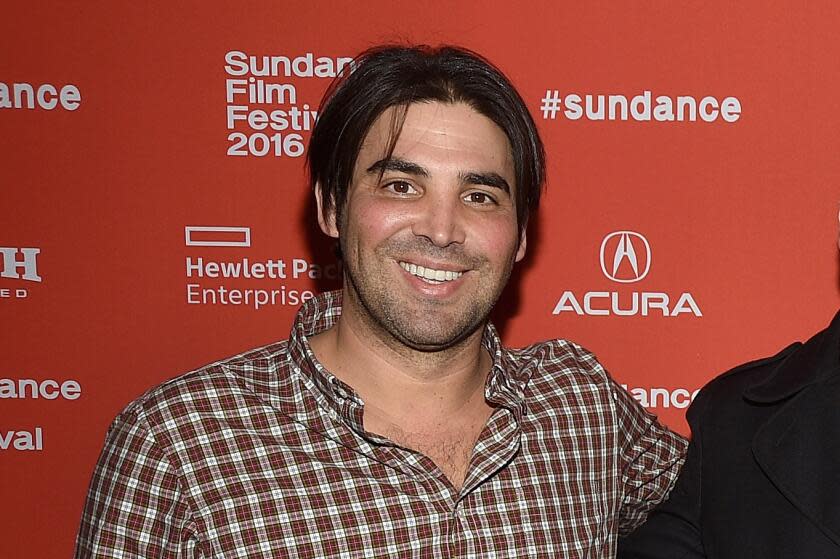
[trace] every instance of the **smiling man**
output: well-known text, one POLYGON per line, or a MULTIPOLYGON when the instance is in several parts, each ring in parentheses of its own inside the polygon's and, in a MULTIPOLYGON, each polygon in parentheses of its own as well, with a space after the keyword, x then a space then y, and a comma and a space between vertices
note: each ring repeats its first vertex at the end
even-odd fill
POLYGON ((288 340, 263 347, 174 379, 133 402, 114 422, 94 476, 78 540, 77 557, 614 557, 617 535, 631 530, 669 493, 683 458, 686 442, 660 425, 612 380, 589 352, 565 340, 544 341, 523 349, 504 348, 488 318, 516 263, 526 256, 526 220, 537 205, 544 176, 544 154, 537 130, 520 96, 501 72, 474 53, 451 47, 381 47, 360 55, 354 72, 339 79, 328 92, 309 146, 309 170, 322 231, 338 240, 344 264, 343 290, 322 295, 302 306, 288 340))

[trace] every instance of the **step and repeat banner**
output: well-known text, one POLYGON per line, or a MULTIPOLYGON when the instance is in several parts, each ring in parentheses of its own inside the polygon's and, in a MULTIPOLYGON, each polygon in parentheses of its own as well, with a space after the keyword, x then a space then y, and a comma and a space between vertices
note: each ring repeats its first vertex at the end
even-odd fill
POLYGON ((0 499, 0 557, 69 557, 89 479, 110 421, 129 401, 165 379, 252 347, 286 338, 298 305, 318 292, 341 285, 332 243, 318 231, 303 166, 322 92, 362 49, 384 42, 456 43, 480 52, 502 68, 516 84, 537 121, 547 148, 549 173, 544 203, 529 225, 528 250, 494 315, 508 345, 558 337, 569 338, 592 350, 639 401, 673 428, 687 434, 684 412, 697 390, 720 371, 771 353, 826 326, 838 307, 837 215, 840 208, 840 9, 835 2, 562 2, 545 0, 510 7, 479 2, 90 2, 10 3, 0 19, 0 259, 0 499))

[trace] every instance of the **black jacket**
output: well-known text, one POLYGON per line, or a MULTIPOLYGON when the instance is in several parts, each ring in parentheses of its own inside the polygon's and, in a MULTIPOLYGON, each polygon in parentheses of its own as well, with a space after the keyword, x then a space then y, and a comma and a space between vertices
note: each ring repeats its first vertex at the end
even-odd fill
POLYGON ((745 364, 713 380, 702 390, 687 413, 693 436, 686 463, 669 500, 653 513, 647 522, 619 544, 619 559, 737 558, 840 559, 840 312, 828 327, 804 344, 793 344, 774 357, 745 364))

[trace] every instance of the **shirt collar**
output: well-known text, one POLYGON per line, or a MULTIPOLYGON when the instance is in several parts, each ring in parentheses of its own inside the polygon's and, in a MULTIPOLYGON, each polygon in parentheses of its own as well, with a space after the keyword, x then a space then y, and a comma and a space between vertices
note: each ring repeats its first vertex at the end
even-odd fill
MULTIPOLYGON (((336 411, 361 427, 361 416, 362 400, 351 387, 339 379, 318 362, 309 343, 309 338, 332 327, 338 322, 342 308, 342 291, 331 291, 320 294, 304 303, 298 312, 291 333, 288 346, 291 358, 296 365, 295 369, 320 404, 336 411)), ((489 322, 485 327, 482 338, 482 345, 489 353, 492 365, 485 387, 485 398, 492 404, 509 408, 517 413, 521 408, 526 380, 516 374, 514 364, 503 347, 496 328, 489 322)))
POLYGON ((361 407, 362 401, 352 388, 343 382, 325 368, 317 359, 309 343, 309 338, 331 328, 338 322, 342 308, 342 291, 330 291, 321 294, 305 302, 298 311, 289 339, 289 350, 292 360, 296 364, 295 371, 300 375, 306 386, 320 404, 345 415, 349 407, 361 407))

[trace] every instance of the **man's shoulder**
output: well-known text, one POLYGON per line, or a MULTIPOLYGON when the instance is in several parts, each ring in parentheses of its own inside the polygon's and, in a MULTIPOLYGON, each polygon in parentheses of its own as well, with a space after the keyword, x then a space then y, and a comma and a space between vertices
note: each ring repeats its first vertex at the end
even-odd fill
POLYGON ((140 421, 152 430, 176 426, 181 422, 212 416, 222 417, 232 413, 238 414, 244 408, 275 399, 284 393, 284 386, 290 382, 289 374, 290 368, 287 341, 279 341, 213 362, 168 380, 150 389, 127 405, 119 415, 116 421, 140 421))
POLYGON ((553 339, 535 343, 521 348, 510 348, 506 350, 509 359, 514 363, 518 374, 527 376, 529 384, 532 388, 539 388, 545 390, 554 390, 583 385, 606 387, 610 381, 609 376, 592 352, 569 340, 563 339, 553 339))
POLYGON ((749 387, 764 381, 772 375, 780 363, 802 346, 800 341, 789 345, 774 355, 746 362, 724 372, 711 380, 701 389, 688 412, 688 416, 690 420, 698 419, 712 409, 742 404, 744 391, 749 387))

